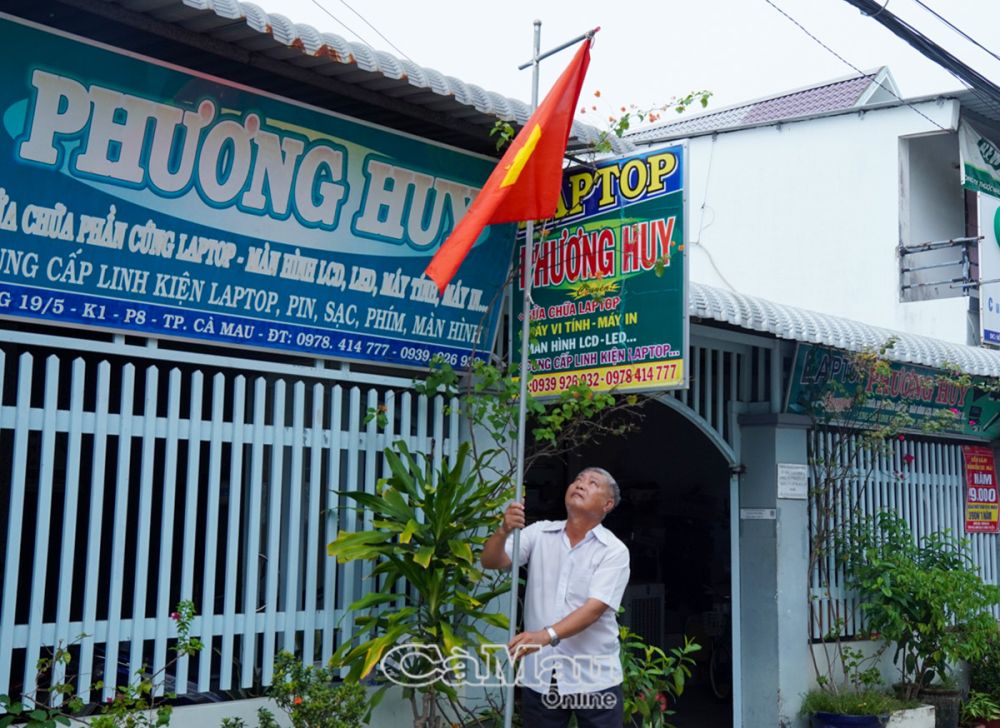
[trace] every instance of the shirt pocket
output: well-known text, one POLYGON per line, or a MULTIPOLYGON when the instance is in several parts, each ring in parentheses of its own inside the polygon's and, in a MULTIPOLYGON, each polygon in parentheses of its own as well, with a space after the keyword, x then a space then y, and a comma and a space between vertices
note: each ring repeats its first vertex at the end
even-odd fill
POLYGON ((581 573, 571 577, 568 583, 567 594, 567 601, 576 606, 580 606, 588 599, 591 585, 591 575, 586 573, 581 573))

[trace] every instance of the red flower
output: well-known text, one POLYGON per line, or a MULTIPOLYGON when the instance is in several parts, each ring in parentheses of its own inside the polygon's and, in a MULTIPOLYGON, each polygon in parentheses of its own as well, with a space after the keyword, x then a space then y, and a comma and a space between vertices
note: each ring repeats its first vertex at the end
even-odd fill
POLYGON ((659 704, 661 713, 667 711, 667 700, 666 695, 662 692, 657 692, 656 699, 659 704))
POLYGON ((175 611, 171 613, 170 618, 175 621, 180 621, 181 617, 180 613, 176 611, 175 611))
POLYGON ((300 705, 303 701, 302 697, 300 696, 294 696, 292 703, 296 705, 300 705))
POLYGON ((911 454, 907 453, 907 454, 903 455, 903 459, 904 463, 908 465, 912 463, 914 461, 915 457, 911 454))
POLYGON ((902 442, 903 441, 905 440, 905 436, 903 434, 899 434, 898 436, 898 440, 902 442))

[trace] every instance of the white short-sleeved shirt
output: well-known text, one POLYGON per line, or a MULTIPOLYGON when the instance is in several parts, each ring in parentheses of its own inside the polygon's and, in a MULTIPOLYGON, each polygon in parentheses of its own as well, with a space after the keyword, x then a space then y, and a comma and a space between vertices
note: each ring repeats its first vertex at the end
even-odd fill
MULTIPOLYGON (((565 531, 566 521, 541 521, 524 528, 520 537, 520 563, 528 565, 524 615, 525 631, 534 631, 553 625, 584 604, 588 598, 596 598, 609 606, 596 622, 575 636, 565 638, 555 647, 547 646, 524 657, 519 673, 519 684, 541 693, 548 693, 554 669, 559 693, 563 695, 599 691, 620 684, 623 679, 620 661, 617 614, 630 574, 628 548, 603 525, 597 525, 573 548, 565 531)), ((504 547, 509 558, 513 554, 513 540, 509 536, 504 547)))

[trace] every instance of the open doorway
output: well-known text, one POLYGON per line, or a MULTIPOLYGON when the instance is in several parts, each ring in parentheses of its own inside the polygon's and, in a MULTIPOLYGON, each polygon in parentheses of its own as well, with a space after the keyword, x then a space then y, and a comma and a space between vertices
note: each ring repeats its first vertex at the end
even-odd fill
POLYGON ((624 437, 602 442, 570 456, 563 462, 550 461, 533 468, 526 478, 526 508, 529 520, 565 518, 563 499, 565 488, 579 470, 592 465, 607 468, 621 485, 622 503, 604 522, 630 549, 631 575, 623 606, 622 622, 649 642, 665 649, 681 644, 686 634, 702 646, 692 678, 670 719, 679 728, 726 728, 732 725, 732 685, 730 585, 731 579, 729 490, 730 476, 728 463, 710 439, 678 411, 656 402, 649 402, 637 429, 624 437))

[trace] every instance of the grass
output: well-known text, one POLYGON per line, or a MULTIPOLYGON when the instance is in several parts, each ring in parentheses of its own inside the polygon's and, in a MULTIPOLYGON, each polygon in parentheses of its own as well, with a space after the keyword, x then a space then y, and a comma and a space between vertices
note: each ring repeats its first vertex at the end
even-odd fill
POLYGON ((917 706, 916 702, 900 700, 889 694, 873 690, 860 692, 848 692, 836 694, 820 690, 813 690, 806 695, 800 711, 802 715, 809 715, 818 712, 825 712, 844 715, 887 715, 895 711, 917 706))

